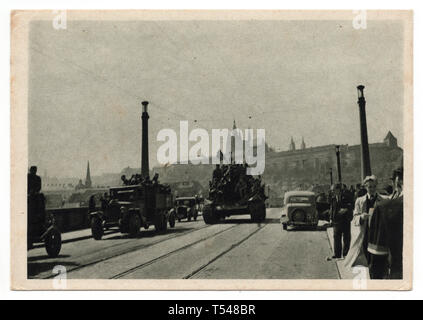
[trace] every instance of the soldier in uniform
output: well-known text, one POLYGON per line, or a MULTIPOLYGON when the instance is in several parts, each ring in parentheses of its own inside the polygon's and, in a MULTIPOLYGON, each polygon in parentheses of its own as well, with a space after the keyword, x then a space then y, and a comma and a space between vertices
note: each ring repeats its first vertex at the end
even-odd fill
POLYGON ((152 183, 155 184, 159 184, 159 179, 158 181, 159 175, 158 173, 155 173, 154 177, 153 175, 152 183))
POLYGON ((219 164, 216 164, 216 167, 213 172, 213 180, 218 181, 220 181, 222 177, 222 171, 219 164))
POLYGON ((371 257, 370 261, 369 270, 371 279, 403 279, 403 266, 402 262, 403 258, 403 168, 399 168, 393 172, 394 192, 389 200, 382 201, 376 207, 370 221, 368 251, 371 257))
POLYGON ((341 184, 331 185, 331 188, 333 195, 330 205, 330 214, 333 225, 334 249, 334 255, 331 259, 339 259, 347 256, 350 247, 351 239, 351 225, 353 205, 353 200, 349 193, 344 191, 341 184))
POLYGON ((247 193, 247 184, 245 180, 245 176, 241 175, 238 182, 236 188, 234 189, 238 192, 239 196, 239 199, 242 201, 244 201, 247 193))
POLYGON ((41 178, 37 174, 37 166, 31 166, 29 172, 27 176, 27 189, 28 223, 28 232, 31 233, 32 227, 33 225, 37 225, 38 223, 43 221, 45 217, 45 199, 42 193, 40 193, 42 184, 41 178))
POLYGON ((30 195, 34 195, 39 193, 41 189, 42 183, 41 178, 36 174, 37 172, 37 167, 35 166, 31 166, 29 172, 27 176, 28 190, 28 194, 30 195))
POLYGON ((126 175, 122 175, 121 178, 122 183, 123 181, 123 185, 129 185, 129 180, 127 180, 126 175))
POLYGON ((95 195, 91 195, 89 199, 89 213, 92 212, 94 212, 96 208, 96 206, 95 195))

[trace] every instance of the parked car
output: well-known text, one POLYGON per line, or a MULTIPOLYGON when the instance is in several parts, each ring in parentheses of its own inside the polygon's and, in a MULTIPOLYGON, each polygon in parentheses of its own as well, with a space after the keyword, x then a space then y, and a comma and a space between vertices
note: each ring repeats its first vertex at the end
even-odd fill
POLYGON ((306 227, 317 227, 319 220, 319 216, 318 211, 316 207, 316 193, 309 191, 292 191, 286 193, 284 198, 284 202, 283 213, 281 218, 281 222, 284 230, 288 230, 288 226, 299 227, 297 226, 306 227))
POLYGON ((175 208, 176 218, 177 218, 179 222, 183 219, 187 219, 189 221, 193 220, 191 219, 197 220, 198 215, 198 211, 197 204, 198 206, 198 201, 196 197, 180 197, 175 199, 175 208))

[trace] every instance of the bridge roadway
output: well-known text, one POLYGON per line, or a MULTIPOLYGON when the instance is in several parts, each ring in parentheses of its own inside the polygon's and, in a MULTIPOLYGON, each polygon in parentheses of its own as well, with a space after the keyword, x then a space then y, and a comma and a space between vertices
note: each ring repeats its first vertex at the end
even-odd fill
POLYGON ((121 234, 116 230, 108 230, 101 241, 94 240, 89 229, 63 234, 63 246, 59 257, 50 259, 42 246, 37 246, 28 252, 28 277, 34 279, 54 277, 52 270, 57 264, 66 267, 68 279, 206 279, 338 279, 338 271, 335 262, 327 262, 325 258, 331 254, 328 238, 324 229, 283 231, 279 220, 282 209, 272 208, 267 210, 267 220, 260 224, 250 222, 249 216, 236 216, 228 218, 222 223, 214 225, 206 225, 201 216, 195 221, 188 221, 177 222, 175 228, 170 229, 164 234, 157 234, 152 226, 149 230, 142 230, 139 238, 133 239, 121 234))

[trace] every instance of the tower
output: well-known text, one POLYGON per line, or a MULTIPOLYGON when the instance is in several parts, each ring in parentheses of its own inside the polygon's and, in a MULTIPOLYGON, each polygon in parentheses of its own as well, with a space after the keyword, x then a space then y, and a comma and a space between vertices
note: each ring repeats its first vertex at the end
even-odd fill
POLYGON ((397 140, 390 131, 389 131, 387 135, 384 140, 385 145, 391 148, 396 148, 398 146, 397 141, 397 140))
POLYGON ((304 140, 304 137, 302 137, 301 149, 303 150, 307 148, 306 147, 304 140))
POLYGON ((86 188, 90 188, 92 187, 92 183, 90 175, 90 169, 89 160, 87 163, 87 169, 85 182, 85 186, 86 188))
POLYGON ((294 151, 296 150, 294 141, 292 136, 291 135, 291 140, 289 148, 289 151, 294 151))

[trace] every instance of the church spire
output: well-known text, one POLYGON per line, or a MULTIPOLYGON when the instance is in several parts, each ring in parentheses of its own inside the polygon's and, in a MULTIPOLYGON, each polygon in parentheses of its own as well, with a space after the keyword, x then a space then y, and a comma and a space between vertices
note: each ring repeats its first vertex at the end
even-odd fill
POLYGON ((303 150, 307 148, 306 147, 304 140, 304 137, 302 137, 301 149, 303 150))
POLYGON ((289 148, 289 151, 293 151, 296 150, 294 141, 292 136, 291 135, 291 140, 289 148))
POLYGON ((91 188, 92 184, 90 173, 90 169, 89 160, 87 163, 87 169, 85 183, 85 187, 87 188, 91 188))

